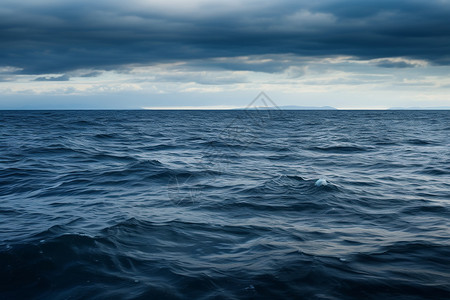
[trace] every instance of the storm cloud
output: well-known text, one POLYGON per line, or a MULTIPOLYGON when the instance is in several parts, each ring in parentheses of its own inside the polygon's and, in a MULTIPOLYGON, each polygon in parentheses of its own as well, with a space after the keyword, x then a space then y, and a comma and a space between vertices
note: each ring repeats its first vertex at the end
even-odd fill
MULTIPOLYGON (((126 2, 73 0, 63 1, 44 0, 40 1, 19 1, 3 0, 0 10, 0 67, 14 68, 16 74, 65 74, 79 70, 87 70, 86 74, 96 75, 95 70, 116 70, 128 65, 148 65, 181 61, 190 61, 193 65, 200 60, 209 61, 214 67, 232 70, 246 69, 267 72, 278 72, 282 67, 270 61, 263 61, 259 63, 234 63, 231 59, 223 61, 219 59, 266 55, 287 55, 297 57, 319 57, 350 56, 356 59, 380 59, 394 57, 424 60, 437 65, 450 65, 450 0, 348 1, 209 1, 151 1, 131 0, 126 2)), ((379 67, 402 68, 411 67, 403 62, 379 61, 379 67)), ((41 77, 36 80, 67 80, 68 75, 50 77, 41 77)))
POLYGON ((39 77, 33 80, 36 81, 69 81, 70 79, 70 77, 66 75, 60 75, 62 76, 46 77, 39 77))

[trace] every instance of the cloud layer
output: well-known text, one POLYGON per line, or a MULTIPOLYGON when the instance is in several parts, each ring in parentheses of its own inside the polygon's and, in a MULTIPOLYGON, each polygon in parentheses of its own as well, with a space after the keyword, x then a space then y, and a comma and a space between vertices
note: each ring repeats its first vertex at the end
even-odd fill
MULTIPOLYGON (((348 56, 363 60, 378 59, 379 67, 396 68, 415 67, 407 62, 388 60, 384 58, 400 57, 425 61, 438 65, 450 65, 450 1, 446 0, 348 1, 238 1, 144 1, 140 0, 118 1, 54 0, 32 1, 18 1, 4 0, 0 9, 0 68, 9 68, 17 74, 63 74, 88 70, 79 76, 92 77, 100 74, 97 70, 121 70, 130 65, 151 65, 182 61, 204 68, 211 67, 235 71, 244 70, 268 72, 278 72, 289 67, 270 61, 242 62, 239 58, 273 55, 289 55, 298 58, 348 56)), ((40 77, 35 80, 56 81, 69 80, 68 74, 40 77)))

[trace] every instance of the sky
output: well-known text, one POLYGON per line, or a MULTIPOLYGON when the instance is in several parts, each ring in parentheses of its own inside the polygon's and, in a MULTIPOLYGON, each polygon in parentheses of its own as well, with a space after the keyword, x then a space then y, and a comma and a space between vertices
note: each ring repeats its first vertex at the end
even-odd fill
POLYGON ((261 92, 265 92, 277 105, 328 106, 345 109, 382 109, 392 107, 450 107, 450 0, 325 0, 321 1, 211 0, 118 1, 104 0, 2 0, 0 6, 0 109, 129 109, 152 108, 222 108, 245 107, 261 92))

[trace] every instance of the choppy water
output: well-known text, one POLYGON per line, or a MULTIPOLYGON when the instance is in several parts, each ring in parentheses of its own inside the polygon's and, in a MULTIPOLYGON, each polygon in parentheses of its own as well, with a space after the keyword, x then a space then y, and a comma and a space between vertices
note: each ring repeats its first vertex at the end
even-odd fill
POLYGON ((0 299, 77 299, 207 299, 294 298, 317 299, 449 299, 450 292, 450 111, 61 111, 0 111, 0 299))

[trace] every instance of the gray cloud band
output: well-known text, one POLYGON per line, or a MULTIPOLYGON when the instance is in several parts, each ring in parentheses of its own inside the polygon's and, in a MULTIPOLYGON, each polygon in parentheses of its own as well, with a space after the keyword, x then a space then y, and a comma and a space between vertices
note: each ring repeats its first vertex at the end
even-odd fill
MULTIPOLYGON (((317 3, 302 1, 279 1, 273 5, 262 1, 260 7, 253 2, 243 2, 232 9, 223 12, 205 7, 199 14, 173 12, 170 8, 155 10, 140 7, 141 1, 133 1, 128 8, 106 1, 90 4, 86 1, 66 1, 56 4, 50 2, 32 6, 32 1, 6 1, 0 12, 0 66, 19 67, 22 74, 37 74, 64 73, 80 69, 97 70, 112 70, 131 64, 152 64, 156 63, 254 55, 283 54, 302 57, 348 55, 363 59, 394 57, 400 56, 426 60, 435 64, 450 64, 450 42, 450 6, 448 1, 321 1, 317 3)), ((407 68, 404 63, 392 64, 380 63, 380 67, 407 68)), ((226 64, 222 68, 234 70, 242 69, 242 64, 226 64)), ((277 66, 265 64, 269 71, 277 71, 277 66)), ((252 64, 244 66, 252 70, 252 64)), ((262 66, 255 64, 256 70, 262 66)))

